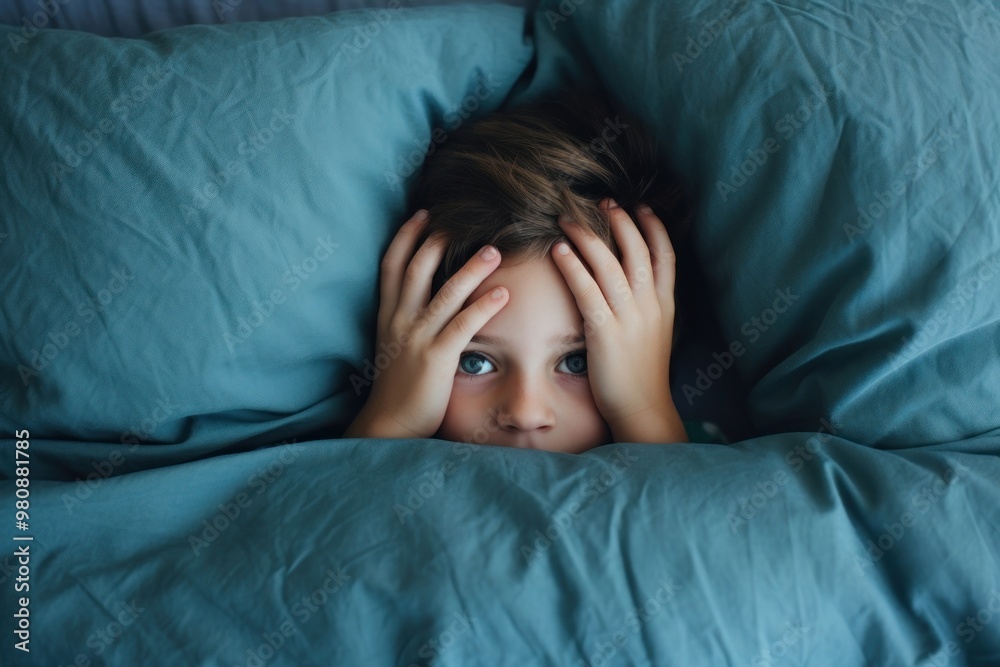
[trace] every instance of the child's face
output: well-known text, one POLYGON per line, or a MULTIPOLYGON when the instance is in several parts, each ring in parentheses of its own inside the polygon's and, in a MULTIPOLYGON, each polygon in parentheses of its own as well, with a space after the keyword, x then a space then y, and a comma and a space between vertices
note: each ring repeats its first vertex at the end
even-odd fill
POLYGON ((510 266, 505 261, 472 293, 464 308, 499 284, 509 289, 509 302, 475 336, 462 354, 445 417, 436 437, 449 440, 576 453, 610 442, 611 433, 594 402, 586 372, 586 350, 583 338, 583 320, 570 289, 549 256, 510 266), (576 338, 575 342, 559 341, 566 336, 576 338))

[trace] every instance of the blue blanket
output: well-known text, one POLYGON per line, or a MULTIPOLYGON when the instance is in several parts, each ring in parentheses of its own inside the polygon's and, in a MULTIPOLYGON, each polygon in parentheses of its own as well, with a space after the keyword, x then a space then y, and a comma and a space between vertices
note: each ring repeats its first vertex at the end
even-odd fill
MULTIPOLYGON (((996 456, 923 450, 884 453, 828 434, 786 433, 732 445, 609 445, 578 456, 439 441, 334 440, 299 442, 168 466, 152 447, 32 441, 31 528, 25 565, 30 586, 31 656, 16 657, 9 629, 4 638, 5 664, 52 664, 179 665, 621 665, 702 664, 899 665, 996 664, 1000 654, 1000 510, 997 503, 1000 460, 996 456)), ((14 587, 19 565, 7 547, 5 587, 14 587)), ((4 595, 2 613, 10 625, 17 595, 4 595)), ((10 481, 4 483, 5 505, 13 515, 10 481)), ((11 446, 3 447, 5 465, 13 459, 11 446)))

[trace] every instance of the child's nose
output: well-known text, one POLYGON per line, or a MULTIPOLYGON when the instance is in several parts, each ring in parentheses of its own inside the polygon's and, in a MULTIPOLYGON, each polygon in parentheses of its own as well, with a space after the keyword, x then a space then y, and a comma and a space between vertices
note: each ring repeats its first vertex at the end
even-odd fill
POLYGON ((527 431, 551 428, 554 424, 554 415, 549 394, 543 381, 522 376, 511 381, 502 409, 500 421, 506 428, 527 431))

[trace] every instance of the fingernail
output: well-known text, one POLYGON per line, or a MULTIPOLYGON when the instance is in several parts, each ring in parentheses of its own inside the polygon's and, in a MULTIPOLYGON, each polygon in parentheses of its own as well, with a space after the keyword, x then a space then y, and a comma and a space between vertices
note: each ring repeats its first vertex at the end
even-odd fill
POLYGON ((414 218, 419 221, 423 221, 429 217, 429 212, 425 209, 420 209, 415 213, 414 218))
POLYGON ((556 247, 559 254, 564 255, 570 254, 569 248, 567 244, 563 242, 559 242, 556 247))
POLYGON ((491 298, 497 300, 503 296, 503 292, 502 288, 498 287, 493 289, 491 293, 491 298))
POLYGON ((564 224, 562 225, 570 224, 573 222, 569 217, 569 216, 565 214, 561 214, 558 219, 559 224, 564 224))
POLYGON ((648 205, 644 204, 640 204, 638 207, 638 211, 644 214, 648 214, 652 213, 652 210, 648 205))
POLYGON ((608 198, 608 208, 617 208, 618 206, 617 202, 612 198, 608 198))
POLYGON ((486 260, 490 260, 494 258, 497 254, 497 249, 490 245, 486 245, 482 250, 480 254, 482 259, 486 260))

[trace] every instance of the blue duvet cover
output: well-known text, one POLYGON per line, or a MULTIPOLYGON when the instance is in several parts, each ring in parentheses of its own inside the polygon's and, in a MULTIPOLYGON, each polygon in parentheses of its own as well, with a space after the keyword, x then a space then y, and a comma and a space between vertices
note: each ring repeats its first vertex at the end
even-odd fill
POLYGON ((726 446, 613 444, 576 456, 440 441, 312 440, 172 465, 148 447, 31 440, 30 529, 10 534, 35 538, 5 548, 4 622, 13 626, 20 594, 30 598, 30 655, 13 650, 16 634, 4 633, 5 664, 231 665, 781 665, 993 665, 1000 654, 998 459, 995 455, 924 450, 885 453, 828 434, 784 433, 726 446), (18 547, 28 551, 24 573, 31 590, 17 594, 18 547))

